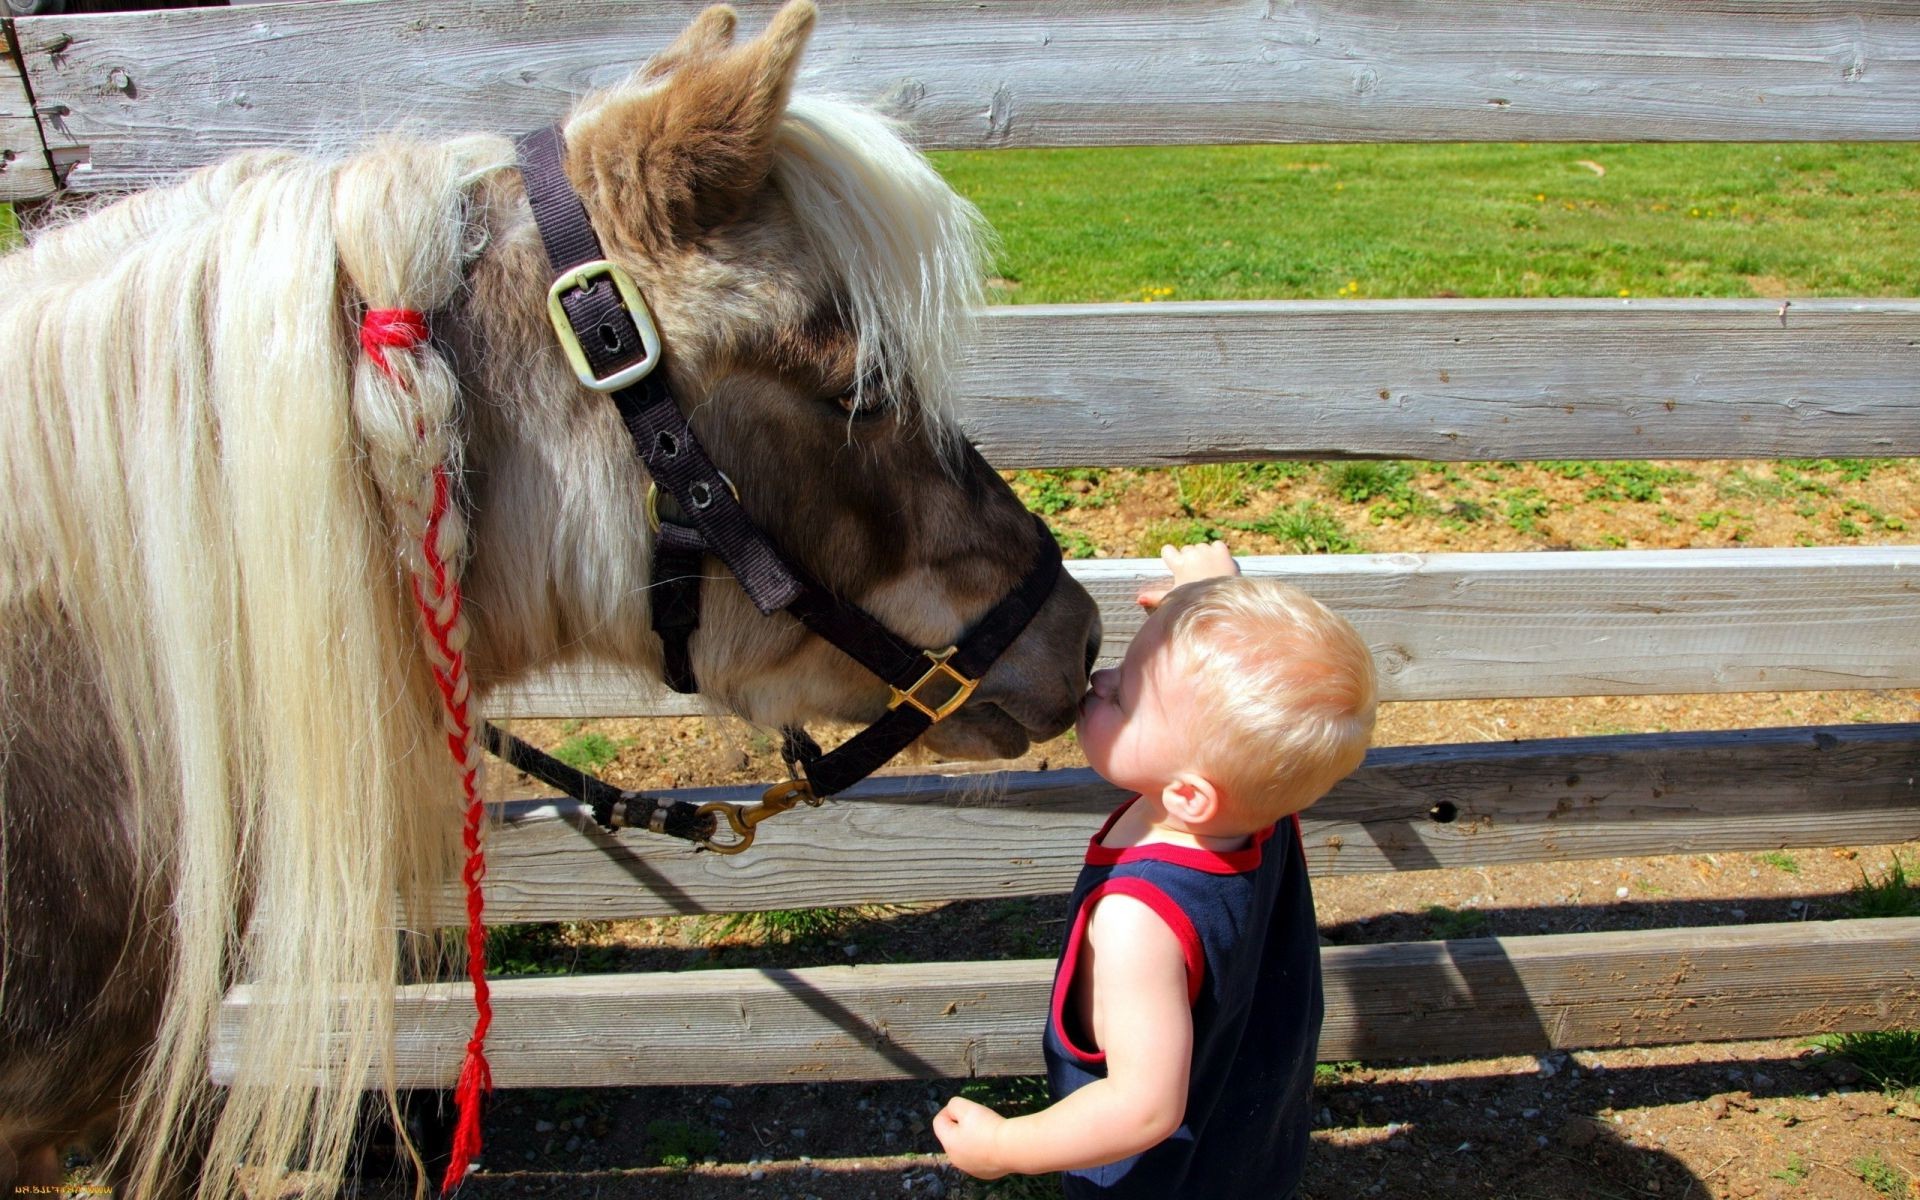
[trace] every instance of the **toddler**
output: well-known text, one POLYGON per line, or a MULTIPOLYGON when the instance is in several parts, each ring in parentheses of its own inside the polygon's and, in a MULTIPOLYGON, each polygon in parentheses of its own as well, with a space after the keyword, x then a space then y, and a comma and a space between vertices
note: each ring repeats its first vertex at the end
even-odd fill
POLYGON ((1096 672, 1081 706, 1077 732, 1089 764, 1105 779, 1136 795, 1113 813, 1092 840, 1071 900, 1069 929, 1054 982, 1044 1042, 1053 1106, 1013 1120, 957 1096, 935 1117, 934 1130, 955 1166, 979 1178, 1064 1170, 1067 1197, 1284 1200, 1294 1194, 1302 1173, 1310 1125, 1310 1090, 1323 1009, 1317 932, 1296 816, 1362 762, 1375 720, 1375 678, 1367 647, 1349 624, 1294 587, 1241 575, 1224 543, 1161 551, 1174 579, 1140 593, 1150 614, 1118 669, 1096 672))

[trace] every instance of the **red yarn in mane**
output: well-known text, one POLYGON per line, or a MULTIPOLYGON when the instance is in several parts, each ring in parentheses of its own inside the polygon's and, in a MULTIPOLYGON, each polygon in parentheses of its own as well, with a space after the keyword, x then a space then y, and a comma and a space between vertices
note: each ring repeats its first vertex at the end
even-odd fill
MULTIPOLYGON (((467 856, 461 873, 466 895, 469 974, 473 984, 476 1017, 455 1091, 459 1116, 441 1192, 450 1192, 462 1181, 481 1147, 480 1101, 493 1087, 483 1045, 492 1019, 490 992, 485 976, 485 934, 482 920, 485 861, 479 837, 485 810, 477 784, 477 765, 469 760, 473 741, 463 649, 453 644, 452 635, 461 615, 462 599, 457 580, 450 575, 438 549, 438 534, 451 502, 448 472, 442 463, 433 466, 433 500, 420 546, 437 594, 447 599, 447 617, 439 619, 436 604, 422 592, 418 578, 413 583, 413 594, 426 631, 446 665, 433 664, 433 672, 452 730, 448 735, 449 749, 461 770, 461 784, 466 804, 462 837, 467 856)), ((376 309, 367 311, 359 329, 360 344, 372 362, 398 386, 404 386, 385 355, 385 349, 411 349, 426 340, 429 331, 423 314, 405 309, 376 309)))

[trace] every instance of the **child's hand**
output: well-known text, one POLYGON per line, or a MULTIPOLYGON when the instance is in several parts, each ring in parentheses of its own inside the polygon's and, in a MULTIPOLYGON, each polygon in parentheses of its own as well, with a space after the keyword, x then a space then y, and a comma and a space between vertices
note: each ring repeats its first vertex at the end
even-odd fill
POLYGON ((955 1167, 976 1178, 987 1180, 997 1179, 1009 1173, 1008 1168, 1000 1164, 994 1150, 997 1131, 1006 1120, 991 1109, 956 1095, 933 1119, 932 1129, 955 1167))
POLYGON ((1138 594, 1137 603, 1149 610, 1155 608, 1171 590, 1183 584, 1211 578, 1236 575, 1240 573, 1238 566, 1224 542, 1216 541, 1203 545, 1192 545, 1177 548, 1169 544, 1162 547, 1161 557, 1172 576, 1171 582, 1149 584, 1138 594))

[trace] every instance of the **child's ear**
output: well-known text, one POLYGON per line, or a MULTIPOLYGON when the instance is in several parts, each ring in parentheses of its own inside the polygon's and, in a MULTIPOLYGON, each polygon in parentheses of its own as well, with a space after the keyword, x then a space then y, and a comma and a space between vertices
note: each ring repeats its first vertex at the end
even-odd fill
POLYGON ((1190 826, 1208 823, 1218 814, 1220 807, 1219 791, 1210 781, 1199 775, 1188 773, 1179 775, 1163 789, 1161 800, 1165 811, 1190 826))

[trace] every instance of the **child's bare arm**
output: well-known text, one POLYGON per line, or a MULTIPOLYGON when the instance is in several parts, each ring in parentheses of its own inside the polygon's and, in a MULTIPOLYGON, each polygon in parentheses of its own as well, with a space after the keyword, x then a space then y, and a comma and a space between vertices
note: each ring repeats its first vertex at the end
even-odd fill
POLYGON ((1146 585, 1137 596, 1137 603, 1149 610, 1155 608, 1173 588, 1189 582, 1241 573, 1225 542, 1216 541, 1202 545, 1191 545, 1177 548, 1170 545, 1162 546, 1161 557, 1172 577, 1171 582, 1157 582, 1146 585))
POLYGON ((1155 1145, 1177 1130, 1185 1111, 1192 1042, 1185 962, 1179 941, 1163 921, 1131 896, 1113 895, 1099 900, 1090 919, 1083 952, 1092 954, 1092 984, 1097 1003, 1095 1036, 1106 1055, 1107 1077, 1083 1087, 1040 1113, 1009 1120, 974 1102, 955 1096, 934 1120, 934 1131, 956 1167, 980 1178, 1086 1168, 1116 1161, 1155 1145))

